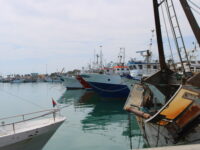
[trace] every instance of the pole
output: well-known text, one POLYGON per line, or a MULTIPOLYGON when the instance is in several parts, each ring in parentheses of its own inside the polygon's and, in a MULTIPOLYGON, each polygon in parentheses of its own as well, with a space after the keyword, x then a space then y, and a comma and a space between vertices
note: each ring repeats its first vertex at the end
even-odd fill
POLYGON ((200 45, 200 29, 198 24, 193 14, 187 1, 188 0, 179 0, 181 4, 187 18, 189 22, 195 36, 197 40, 199 45, 200 45))
POLYGON ((162 36, 160 23, 159 10, 159 5, 157 0, 153 0, 154 16, 155 21, 155 25, 157 37, 158 48, 159 58, 160 66, 162 71, 164 71, 168 69, 168 68, 165 62, 165 58, 163 46, 162 36))

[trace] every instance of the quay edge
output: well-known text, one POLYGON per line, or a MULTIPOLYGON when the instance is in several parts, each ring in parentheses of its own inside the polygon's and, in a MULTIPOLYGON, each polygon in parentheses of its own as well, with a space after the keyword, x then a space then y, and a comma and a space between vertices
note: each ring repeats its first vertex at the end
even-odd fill
POLYGON ((200 148, 200 144, 193 144, 191 145, 183 145, 173 146, 159 147, 150 148, 136 149, 132 149, 135 150, 199 150, 200 148))

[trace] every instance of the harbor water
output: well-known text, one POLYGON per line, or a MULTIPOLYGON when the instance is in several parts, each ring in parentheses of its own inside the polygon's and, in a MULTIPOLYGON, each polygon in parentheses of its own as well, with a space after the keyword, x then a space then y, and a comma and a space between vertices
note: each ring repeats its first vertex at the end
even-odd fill
POLYGON ((0 118, 4 117, 46 109, 52 108, 52 98, 58 102, 62 106, 67 106, 61 110, 62 115, 67 117, 67 119, 57 131, 45 146, 43 150, 91 150, 108 150, 112 149, 119 150, 123 150, 139 148, 144 148, 144 143, 140 131, 133 115, 130 115, 122 109, 126 100, 112 99, 106 99, 100 98, 94 91, 78 90, 68 90, 60 83, 23 83, 19 84, 1 83, 0 86, 0 97, 1 101, 0 110, 0 118))

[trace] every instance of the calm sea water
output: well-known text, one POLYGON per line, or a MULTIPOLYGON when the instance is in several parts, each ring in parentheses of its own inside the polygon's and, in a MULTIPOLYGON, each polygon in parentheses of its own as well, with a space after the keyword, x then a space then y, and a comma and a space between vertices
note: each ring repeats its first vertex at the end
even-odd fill
POLYGON ((62 84, 44 83, 28 83, 18 84, 0 83, 0 99, 1 103, 0 108, 0 117, 4 117, 24 113, 28 113, 34 111, 45 109, 52 108, 51 98, 53 98, 59 102, 59 103, 68 105, 68 107, 64 108, 61 112, 67 119, 57 131, 45 146, 42 150, 109 150, 113 149, 118 150, 125 150, 133 148, 140 148, 144 146, 143 140, 136 122, 134 117, 129 115, 123 109, 125 101, 123 100, 108 100, 100 98, 97 94, 92 91, 78 90, 66 90, 62 84))

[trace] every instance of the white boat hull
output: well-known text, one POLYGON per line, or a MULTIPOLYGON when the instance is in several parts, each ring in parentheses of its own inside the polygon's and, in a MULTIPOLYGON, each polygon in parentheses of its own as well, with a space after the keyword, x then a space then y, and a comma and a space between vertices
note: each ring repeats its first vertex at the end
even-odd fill
MULTIPOLYGON (((15 129, 16 127, 16 132, 14 133, 10 133, 10 134, 6 132, 5 136, 3 132, 0 132, 2 134, 0 140, 0 150, 41 150, 54 133, 60 125, 64 122, 65 118, 63 116, 62 118, 58 119, 54 122, 53 118, 50 120, 38 120, 34 122, 24 122, 17 127, 16 125, 15 129), (28 126, 32 125, 34 125, 29 128, 26 128, 27 124, 28 126), (38 121, 40 121, 40 125, 38 125, 38 121), (21 128, 21 129, 18 128, 22 127, 21 128)), ((13 130, 9 130, 12 132, 13 132, 13 130)), ((0 130, 3 131, 3 128, 0 130)), ((7 128, 6 131, 8 131, 7 128)))
POLYGON ((63 77, 64 81, 63 85, 68 89, 83 89, 83 87, 81 83, 75 78, 77 77, 63 77))

